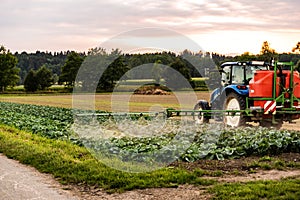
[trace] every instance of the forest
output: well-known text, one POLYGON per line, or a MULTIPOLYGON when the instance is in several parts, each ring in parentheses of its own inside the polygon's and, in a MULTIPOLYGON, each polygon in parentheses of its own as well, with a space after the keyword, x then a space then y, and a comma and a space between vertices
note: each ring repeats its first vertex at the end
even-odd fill
POLYGON ((207 69, 212 69, 226 61, 245 61, 258 60, 269 61, 273 59, 286 62, 292 62, 299 65, 300 56, 299 52, 300 48, 300 42, 293 48, 291 52, 278 54, 275 50, 270 47, 266 40, 262 45, 260 54, 254 55, 248 52, 235 56, 227 56, 211 52, 192 52, 187 49, 182 52, 178 55, 172 52, 163 52, 139 54, 125 54, 118 49, 113 49, 109 52, 102 48, 95 48, 91 49, 87 52, 66 51, 62 52, 46 52, 36 51, 35 53, 19 52, 12 53, 1 45, 0 53, 1 67, 1 76, 0 86, 4 92, 8 86, 24 85, 26 91, 33 92, 39 90, 45 90, 53 84, 65 85, 68 89, 74 86, 77 73, 84 60, 93 56, 101 56, 106 60, 110 60, 111 62, 101 77, 97 88, 102 91, 111 91, 116 83, 126 72, 130 71, 127 75, 126 79, 147 79, 155 77, 159 80, 162 78, 167 79, 176 79, 176 77, 170 77, 167 70, 164 71, 158 70, 158 66, 169 66, 182 74, 188 81, 193 77, 202 77, 207 76, 207 69), (148 65, 149 72, 145 72, 145 70, 136 68, 136 66, 148 65), (130 70, 135 68, 136 70, 130 70))

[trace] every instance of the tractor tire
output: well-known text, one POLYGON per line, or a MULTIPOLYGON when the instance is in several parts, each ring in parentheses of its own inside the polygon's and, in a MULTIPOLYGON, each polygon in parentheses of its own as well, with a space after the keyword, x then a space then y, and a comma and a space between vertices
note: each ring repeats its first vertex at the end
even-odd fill
MULTIPOLYGON (((223 109, 226 110, 245 110, 246 106, 246 103, 245 98, 233 92, 230 92, 226 97, 223 105, 223 109)), ((224 124, 229 126, 234 127, 245 126, 246 124, 247 119, 244 113, 240 112, 236 112, 238 113, 226 113, 226 114, 223 118, 224 124)))
MULTIPOLYGON (((198 124, 204 124, 209 122, 209 117, 205 116, 204 113, 200 113, 193 115, 193 117, 194 121, 198 124)), ((208 110, 210 109, 207 101, 200 101, 194 106, 194 110, 197 111, 208 110)))

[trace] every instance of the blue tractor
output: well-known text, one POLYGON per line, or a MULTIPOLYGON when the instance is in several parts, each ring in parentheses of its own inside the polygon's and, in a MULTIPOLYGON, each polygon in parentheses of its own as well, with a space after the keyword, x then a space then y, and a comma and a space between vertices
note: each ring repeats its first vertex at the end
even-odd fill
POLYGON ((229 126, 236 127, 246 125, 244 124, 252 119, 245 113, 239 111, 244 111, 248 107, 253 105, 248 105, 247 99, 249 96, 249 82, 253 77, 255 72, 259 70, 269 70, 272 66, 268 63, 260 61, 251 61, 247 62, 226 62, 221 65, 219 71, 221 75, 221 82, 220 87, 214 89, 211 95, 210 99, 210 103, 205 100, 199 100, 193 109, 196 111, 200 111, 194 117, 197 123, 207 123, 212 118, 216 121, 222 121, 229 126))

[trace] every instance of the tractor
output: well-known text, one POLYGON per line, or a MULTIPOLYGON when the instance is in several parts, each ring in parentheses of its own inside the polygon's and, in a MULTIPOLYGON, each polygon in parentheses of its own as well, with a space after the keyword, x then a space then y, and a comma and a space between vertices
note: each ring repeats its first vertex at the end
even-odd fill
POLYGON ((260 126, 280 128, 285 120, 291 123, 296 119, 300 118, 300 106, 298 105, 300 101, 300 77, 298 71, 294 71, 294 66, 292 62, 273 62, 269 63, 260 61, 251 61, 247 62, 225 62, 220 67, 221 82, 220 86, 213 91, 210 98, 210 102, 204 100, 200 100, 195 104, 193 116, 197 123, 206 123, 213 119, 216 121, 222 121, 229 126, 236 127, 243 126, 250 122, 255 122, 260 124, 260 126))

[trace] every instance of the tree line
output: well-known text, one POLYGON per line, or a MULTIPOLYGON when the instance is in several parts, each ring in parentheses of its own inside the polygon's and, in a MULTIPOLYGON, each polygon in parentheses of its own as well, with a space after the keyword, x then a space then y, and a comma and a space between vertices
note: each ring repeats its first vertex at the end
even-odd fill
MULTIPOLYGON (((254 55, 247 52, 237 56, 227 56, 216 53, 204 52, 200 51, 195 53, 188 50, 185 50, 178 55, 172 52, 163 52, 139 54, 123 54, 119 49, 114 49, 109 52, 101 48, 96 48, 90 49, 87 53, 83 52, 68 51, 64 52, 42 52, 38 51, 34 53, 18 52, 13 54, 3 46, 0 47, 0 83, 1 91, 4 91, 8 86, 24 85, 25 90, 31 92, 46 89, 55 83, 62 84, 71 89, 75 86, 76 75, 81 65, 88 62, 100 62, 94 59, 101 58, 101 62, 106 62, 107 66, 105 70, 103 69, 100 80, 96 83, 98 91, 112 91, 115 85, 120 78, 127 79, 154 79, 157 84, 161 79, 165 79, 166 83, 170 83, 170 87, 177 88, 181 85, 176 85, 177 75, 175 73, 171 73, 172 69, 176 70, 188 80, 193 85, 191 77, 199 77, 206 76, 208 72, 226 61, 245 61, 258 60, 269 61, 273 59, 281 61, 291 61, 299 65, 300 55, 300 42, 297 43, 290 53, 285 53, 279 54, 274 50, 270 46, 266 40, 262 45, 260 54, 254 55), (148 65, 142 69, 137 66, 148 65)), ((87 80, 80 80, 83 88, 89 88, 87 80)), ((92 69, 92 71, 101 71, 101 67, 97 69, 92 69)), ((91 78, 96 75, 94 73, 87 76, 91 78)))

